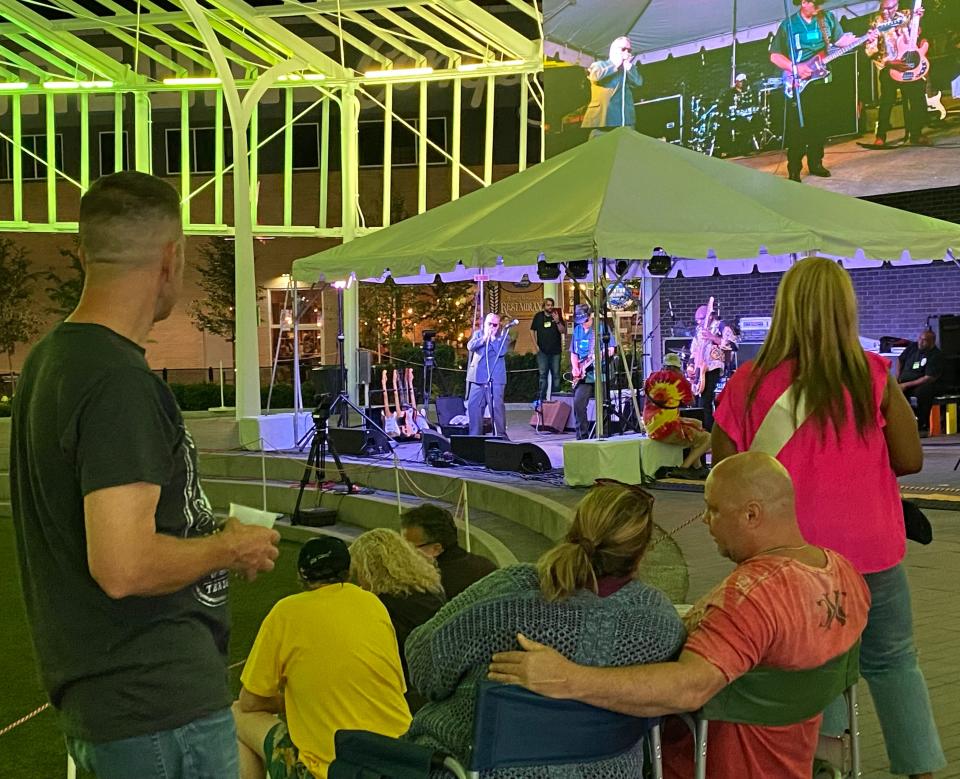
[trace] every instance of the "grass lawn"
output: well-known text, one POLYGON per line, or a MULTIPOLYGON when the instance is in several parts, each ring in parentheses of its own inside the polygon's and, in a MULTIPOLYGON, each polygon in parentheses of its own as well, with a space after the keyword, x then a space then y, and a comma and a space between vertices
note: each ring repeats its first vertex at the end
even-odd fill
MULTIPOLYGON (((41 687, 27 624, 17 569, 12 520, 0 520, 0 612, 3 616, 4 629, 0 649, 0 666, 3 672, 3 691, 0 695, 0 729, 46 702, 46 696, 41 687)), ((299 545, 291 542, 283 542, 276 570, 252 583, 233 580, 231 606, 233 625, 230 647, 230 663, 245 659, 263 618, 277 600, 298 590, 296 563, 299 545)), ((66 776, 66 754, 55 711, 48 709, 35 718, 0 737, 0 775, 14 779, 55 779, 66 776)), ((234 692, 239 688, 239 667, 230 672, 234 692)))

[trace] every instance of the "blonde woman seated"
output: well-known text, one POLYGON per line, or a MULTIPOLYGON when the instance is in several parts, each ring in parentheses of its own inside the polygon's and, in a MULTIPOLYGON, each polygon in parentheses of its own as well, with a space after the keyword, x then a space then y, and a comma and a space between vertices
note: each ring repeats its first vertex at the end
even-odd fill
MULTIPOLYGON (((663 592, 632 578, 651 538, 653 497, 640 488, 604 480, 593 487, 581 501, 565 540, 543 556, 537 565, 523 564, 494 571, 449 602, 432 619, 411 633, 405 649, 413 686, 430 701, 416 715, 406 739, 448 751, 466 760, 472 739, 475 686, 486 675, 493 653, 517 647, 517 632, 556 648, 567 657, 587 665, 616 666, 662 661, 676 656, 686 635, 675 610, 663 592)), ((606 779, 640 775, 642 756, 639 745, 628 753, 592 764, 551 767, 549 775, 606 779)), ((541 769, 511 769, 511 778, 545 776, 541 769)))
POLYGON ((380 528, 366 532, 358 537, 350 547, 351 562, 350 571, 351 580, 363 589, 375 594, 386 608, 394 627, 408 689, 407 701, 413 711, 425 702, 412 692, 404 652, 404 645, 411 631, 431 618, 446 601, 441 584, 440 573, 436 566, 393 530, 380 528))

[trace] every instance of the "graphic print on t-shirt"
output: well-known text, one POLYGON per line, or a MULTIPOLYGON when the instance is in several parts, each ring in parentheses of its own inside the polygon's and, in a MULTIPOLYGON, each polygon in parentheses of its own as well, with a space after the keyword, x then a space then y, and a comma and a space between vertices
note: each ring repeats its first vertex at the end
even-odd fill
MULTIPOLYGON (((217 529, 217 523, 210 503, 201 486, 197 469, 197 461, 196 448, 190 432, 185 429, 180 449, 185 475, 183 490, 184 522, 183 536, 186 538, 210 535, 217 529)), ((225 606, 229 587, 229 572, 226 568, 213 572, 193 584, 194 597, 202 604, 211 607, 225 606)))

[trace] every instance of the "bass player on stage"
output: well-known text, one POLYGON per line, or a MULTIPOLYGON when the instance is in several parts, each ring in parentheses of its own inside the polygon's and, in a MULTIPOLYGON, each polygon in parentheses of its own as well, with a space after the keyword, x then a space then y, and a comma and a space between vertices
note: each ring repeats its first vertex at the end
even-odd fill
MULTIPOLYGON (((574 388, 574 411, 578 440, 589 438, 590 424, 587 418, 587 411, 590 398, 594 397, 595 391, 596 374, 594 362, 595 353, 594 348, 594 315, 589 305, 582 304, 575 307, 574 318, 574 326, 570 346, 572 377, 574 388)), ((611 332, 606 357, 612 357, 616 347, 616 342, 611 332)), ((600 332, 601 341, 608 334, 608 327, 601 323, 600 332)), ((608 393, 610 388, 605 388, 608 393)))
MULTIPOLYGON (((813 0, 792 0, 800 9, 782 22, 770 45, 770 61, 784 72, 787 78, 792 77, 795 62, 799 79, 807 79, 814 75, 813 68, 804 62, 833 46, 844 47, 856 41, 856 35, 845 33, 832 13, 823 11, 820 3, 813 0)), ((801 128, 797 105, 798 89, 787 103, 785 128, 789 179, 799 183, 803 159, 806 155, 809 174, 827 178, 831 174, 823 165, 824 144, 827 136, 826 123, 832 110, 830 76, 809 82, 799 97, 804 118, 801 128)))
POLYGON ((925 146, 931 143, 922 133, 927 114, 926 89, 926 74, 929 64, 924 55, 926 48, 925 42, 918 50, 916 38, 919 25, 915 23, 924 13, 921 5, 914 10, 900 10, 898 0, 881 0, 879 10, 871 22, 874 27, 892 20, 899 15, 905 21, 901 25, 879 34, 875 29, 865 47, 865 53, 872 58, 879 71, 879 113, 874 146, 885 146, 890 125, 890 116, 899 88, 904 104, 905 143, 925 146))

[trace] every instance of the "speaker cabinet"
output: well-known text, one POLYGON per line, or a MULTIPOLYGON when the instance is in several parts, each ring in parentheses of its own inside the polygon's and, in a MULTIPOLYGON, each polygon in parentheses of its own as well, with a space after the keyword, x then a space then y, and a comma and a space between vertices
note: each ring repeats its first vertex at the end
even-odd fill
POLYGON ((488 439, 484 436, 460 435, 449 438, 452 451, 455 457, 463 461, 474 464, 483 464, 486 462, 485 455, 485 443, 488 439))
POLYGON ((541 404, 541 410, 533 412, 530 421, 530 425, 536 428, 545 429, 557 433, 564 432, 571 413, 571 406, 561 401, 546 401, 541 404))
POLYGON ((535 444, 527 442, 515 442, 497 439, 487 439, 485 443, 485 460, 487 467, 493 470, 523 473, 541 473, 551 470, 552 466, 549 457, 545 451, 535 444))
POLYGON ((356 456, 367 456, 391 452, 391 447, 389 438, 377 429, 330 427, 328 431, 329 441, 339 455, 356 456))

